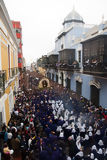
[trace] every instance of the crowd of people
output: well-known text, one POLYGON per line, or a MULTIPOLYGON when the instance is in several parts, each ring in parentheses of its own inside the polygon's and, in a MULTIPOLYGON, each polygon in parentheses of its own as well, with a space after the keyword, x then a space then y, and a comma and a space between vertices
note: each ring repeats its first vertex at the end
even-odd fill
MULTIPOLYGON (((16 95, 16 100, 13 112, 10 120, 7 127, 4 123, 0 132, 1 151, 2 155, 2 159, 7 160, 18 158, 24 160, 107 160, 107 110, 101 107, 97 107, 90 102, 81 97, 78 99, 70 94, 68 90, 54 83, 51 88, 38 89, 33 87, 33 84, 31 89, 27 89, 24 87, 20 88, 16 95)), ((32 81, 36 78, 32 75, 32 81)), ((38 76, 36 80, 40 81, 39 80, 38 76)))

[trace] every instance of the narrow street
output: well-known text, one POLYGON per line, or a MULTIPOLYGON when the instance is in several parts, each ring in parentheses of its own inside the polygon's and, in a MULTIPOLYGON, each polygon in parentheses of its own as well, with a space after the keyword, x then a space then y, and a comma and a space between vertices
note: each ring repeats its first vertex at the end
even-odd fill
POLYGON ((9 1, 5 0, 0 0, 0 160, 107 160, 107 6, 107 0, 91 0, 88 2, 85 0, 61 0, 61 2, 56 0, 38 0, 40 1, 13 0, 9 1))
MULTIPOLYGON (((25 76, 20 83, 20 88, 16 96, 16 101, 13 113, 7 127, 5 126, 2 127, 2 131, 4 132, 5 136, 5 142, 7 142, 9 148, 13 153, 10 158, 9 155, 3 155, 3 159, 7 160, 12 158, 15 160, 66 160, 67 158, 76 159, 84 158, 89 158, 89 155, 93 153, 92 149, 95 144, 97 147, 97 149, 104 148, 107 144, 107 129, 106 131, 107 122, 103 115, 104 111, 104 108, 97 108, 91 104, 82 97, 77 96, 74 92, 70 91, 58 84, 50 81, 50 88, 45 87, 40 89, 38 88, 40 81, 44 78, 41 74, 34 72, 29 72, 29 71, 23 75, 25 76), (101 146, 99 142, 103 139, 103 146, 101 146), (25 77, 29 76, 28 81, 25 77), (8 139, 6 136, 8 134, 8 139), (80 153, 82 156, 81 158, 80 153)), ((104 159, 104 155, 96 154, 99 156, 104 159)))

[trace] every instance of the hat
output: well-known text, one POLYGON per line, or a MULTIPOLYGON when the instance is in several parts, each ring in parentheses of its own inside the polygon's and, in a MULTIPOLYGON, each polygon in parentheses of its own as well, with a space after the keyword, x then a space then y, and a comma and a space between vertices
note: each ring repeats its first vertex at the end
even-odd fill
POLYGON ((63 120, 63 117, 62 116, 58 119, 63 120))
POLYGON ((71 157, 69 156, 67 156, 67 160, 71 160, 71 157))
POLYGON ((99 140, 98 144, 101 146, 105 145, 104 144, 102 140, 99 140))
POLYGON ((74 127, 72 130, 72 133, 75 133, 76 131, 74 127))
POLYGON ((59 125, 56 130, 57 131, 61 131, 62 129, 61 125, 60 127, 59 125))
POLYGON ((94 154, 92 152, 90 155, 91 160, 92 159, 94 159, 94 154))
POLYGON ((57 116, 54 116, 54 119, 57 119, 57 116))
POLYGON ((8 139, 11 139, 12 137, 12 133, 10 131, 8 134, 8 139))
POLYGON ((65 128, 67 129, 71 129, 71 125, 69 125, 65 128))
POLYGON ((14 153, 14 150, 10 150, 10 155, 14 153))
POLYGON ((83 157, 83 152, 81 151, 76 154, 77 155, 81 157, 83 157))
POLYGON ((92 136, 92 132, 89 132, 89 136, 91 137, 92 136))
POLYGON ((92 126, 89 126, 89 127, 88 131, 92 132, 93 130, 92 126))
POLYGON ((64 132, 62 131, 59 136, 59 137, 63 138, 64 136, 64 132))
POLYGON ((100 130, 97 130, 96 134, 99 135, 101 134, 100 130))
POLYGON ((103 154, 103 152, 101 148, 98 150, 99 155, 100 154, 103 154))
POLYGON ((97 150, 96 146, 94 144, 91 149, 93 150, 97 150))
POLYGON ((80 141, 81 137, 79 136, 75 139, 78 141, 80 141))
POLYGON ((85 138, 85 140, 89 140, 89 137, 86 133, 85 138))
POLYGON ((20 126, 21 124, 21 127, 23 127, 24 123, 21 122, 20 126))
POLYGON ((83 126, 80 131, 81 132, 85 132, 85 128, 83 126))

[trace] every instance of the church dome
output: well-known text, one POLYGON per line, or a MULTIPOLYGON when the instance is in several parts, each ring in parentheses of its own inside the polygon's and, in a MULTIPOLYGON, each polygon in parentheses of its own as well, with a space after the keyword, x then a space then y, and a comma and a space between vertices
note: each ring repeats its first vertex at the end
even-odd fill
POLYGON ((64 20, 63 24, 73 22, 84 23, 83 20, 83 19, 73 8, 72 12, 69 13, 64 20))

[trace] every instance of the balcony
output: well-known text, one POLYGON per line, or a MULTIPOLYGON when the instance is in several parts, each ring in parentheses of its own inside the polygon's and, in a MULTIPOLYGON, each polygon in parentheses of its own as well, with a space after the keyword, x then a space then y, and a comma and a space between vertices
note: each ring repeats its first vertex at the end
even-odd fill
POLYGON ((6 77, 6 71, 0 71, 0 99, 4 93, 5 89, 5 85, 6 77))
POLYGON ((64 63, 61 63, 57 64, 57 68, 64 71, 72 71, 72 72, 76 71, 80 71, 80 69, 78 63, 75 63, 75 60, 74 63, 72 65, 64 63))
POLYGON ((18 68, 16 67, 14 68, 12 68, 8 69, 9 77, 9 78, 13 78, 18 72, 18 68))
POLYGON ((95 62, 97 63, 84 63, 83 68, 83 72, 86 73, 92 74, 103 75, 107 75, 107 65, 103 63, 99 63, 95 62))
POLYGON ((57 68, 56 64, 49 64, 48 63, 47 68, 52 69, 58 70, 57 69, 57 68))
POLYGON ((19 39, 21 39, 21 33, 16 33, 16 37, 19 39))
POLYGON ((17 67, 15 69, 15 74, 18 74, 19 71, 17 67))

